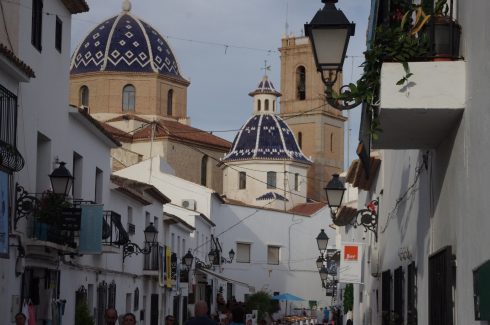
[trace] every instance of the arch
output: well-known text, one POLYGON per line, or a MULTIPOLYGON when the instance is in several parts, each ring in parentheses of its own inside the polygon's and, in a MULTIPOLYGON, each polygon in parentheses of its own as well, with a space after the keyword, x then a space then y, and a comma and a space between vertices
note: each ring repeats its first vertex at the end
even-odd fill
POLYGON ((79 93, 79 107, 84 108, 86 107, 87 109, 89 106, 89 88, 85 85, 84 85, 80 88, 79 93))
POLYGON ((172 116, 173 114, 173 95, 174 93, 173 89, 171 89, 168 91, 167 98, 167 116, 172 116))
POLYGON ((262 100, 258 99, 257 104, 257 110, 260 111, 261 111, 261 101, 262 100))
POLYGON ((122 105, 123 111, 132 112, 136 111, 135 110, 135 92, 136 92, 135 88, 132 84, 128 84, 123 87, 123 94, 122 105))
POLYGON ((296 70, 296 82, 297 94, 296 96, 298 100, 305 100, 306 96, 306 70, 304 66, 299 66, 296 70))
POLYGON ((204 186, 207 186, 207 177, 208 161, 208 157, 209 156, 205 155, 202 157, 201 164, 201 177, 200 184, 204 186))
POLYGON ((303 137, 302 132, 298 132, 298 144, 300 148, 301 150, 302 148, 302 143, 303 137))
POLYGON ((269 111, 269 99, 265 99, 264 108, 265 111, 269 111))

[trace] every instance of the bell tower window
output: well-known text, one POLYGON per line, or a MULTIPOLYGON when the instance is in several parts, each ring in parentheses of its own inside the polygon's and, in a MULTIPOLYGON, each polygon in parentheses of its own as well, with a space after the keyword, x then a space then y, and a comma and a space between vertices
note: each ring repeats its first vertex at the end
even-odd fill
POLYGON ((261 111, 261 101, 262 100, 258 99, 257 104, 257 110, 260 111, 261 111))
POLYGON ((305 100, 306 96, 306 71, 304 66, 299 66, 296 71, 296 77, 297 95, 297 99, 300 100, 305 100))
POLYGON ((79 91, 79 107, 84 108, 88 108, 89 106, 89 88, 85 85, 81 87, 79 91))
POLYGON ((265 106, 264 110, 267 111, 269 111, 269 99, 265 99, 265 105, 263 106, 265 106))
POLYGON ((123 87, 123 101, 122 103, 123 107, 123 111, 128 112, 134 112, 135 110, 135 88, 133 85, 129 84, 123 87))
POLYGON ((298 144, 300 148, 301 150, 302 148, 302 132, 298 132, 298 144))
POLYGON ((171 88, 168 92, 167 99, 167 116, 172 116, 173 114, 173 92, 174 92, 171 88))

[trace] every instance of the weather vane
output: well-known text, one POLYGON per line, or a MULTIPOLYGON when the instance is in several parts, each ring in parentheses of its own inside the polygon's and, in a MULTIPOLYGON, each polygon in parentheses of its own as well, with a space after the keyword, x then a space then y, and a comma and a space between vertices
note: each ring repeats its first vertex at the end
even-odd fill
POLYGON ((264 60, 264 68, 261 68, 261 70, 264 70, 265 75, 267 75, 267 71, 270 71, 271 70, 271 66, 269 65, 267 65, 267 60, 264 60))

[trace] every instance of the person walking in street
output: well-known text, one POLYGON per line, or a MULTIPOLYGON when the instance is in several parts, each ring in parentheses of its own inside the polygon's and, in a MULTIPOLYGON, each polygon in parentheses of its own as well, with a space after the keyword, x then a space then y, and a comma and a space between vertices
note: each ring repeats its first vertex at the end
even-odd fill
POLYGON ((114 308, 108 308, 105 312, 104 318, 105 320, 105 325, 115 325, 117 321, 118 317, 118 314, 116 309, 114 308))
POLYGON ((201 300, 202 301, 197 301, 195 305, 195 317, 191 319, 186 322, 186 325, 217 325, 217 323, 208 316, 208 306, 206 302, 201 300))
POLYGON ((15 324, 18 325, 26 325, 26 317, 23 313, 19 312, 21 313, 17 313, 15 317, 15 324))
POLYGON ((320 309, 318 309, 316 313, 317 325, 320 325, 324 324, 324 316, 323 309, 321 306, 320 309))
POLYGON ((175 319, 173 315, 167 315, 165 318, 165 325, 173 325, 175 321, 175 319))
POLYGON ((132 313, 126 313, 123 317, 123 325, 135 325, 136 323, 136 318, 134 314, 132 313))
POLYGON ((231 321, 230 325, 244 325, 245 321, 245 311, 242 306, 237 305, 231 310, 232 314, 232 323, 231 321))

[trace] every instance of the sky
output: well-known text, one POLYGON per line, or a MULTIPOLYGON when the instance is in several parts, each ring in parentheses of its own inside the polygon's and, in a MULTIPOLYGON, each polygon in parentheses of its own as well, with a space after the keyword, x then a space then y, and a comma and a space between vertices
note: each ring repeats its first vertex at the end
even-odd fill
MULTIPOLYGON (((192 126, 211 132, 232 142, 236 132, 219 132, 223 130, 238 130, 252 114, 252 99, 247 94, 256 88, 263 75, 264 60, 272 68, 267 74, 278 90, 280 90, 280 61, 278 49, 281 44, 281 39, 286 33, 298 36, 303 35, 303 27, 323 5, 319 0, 131 0, 132 14, 151 25, 165 37, 178 61, 181 74, 191 82, 188 91, 188 114, 191 118, 192 126)), ((359 66, 363 61, 362 53, 365 49, 365 38, 370 5, 370 0, 339 0, 337 7, 343 10, 348 19, 356 23, 356 34, 350 41, 344 68, 344 84, 357 80, 361 72, 359 66)), ((107 18, 116 15, 121 11, 123 0, 86 0, 90 8, 89 12, 72 16, 72 51, 95 26, 107 18)), ((359 107, 349 113, 349 122, 345 124, 346 134, 346 152, 345 163, 346 167, 355 157, 355 148, 357 144, 360 113, 359 107)))

